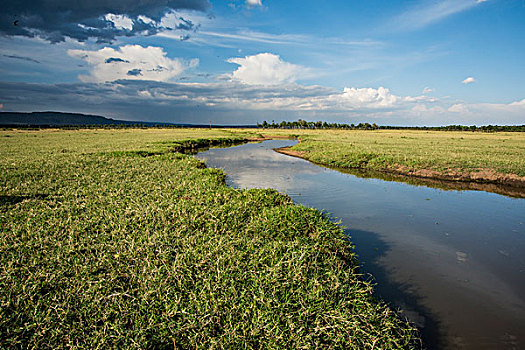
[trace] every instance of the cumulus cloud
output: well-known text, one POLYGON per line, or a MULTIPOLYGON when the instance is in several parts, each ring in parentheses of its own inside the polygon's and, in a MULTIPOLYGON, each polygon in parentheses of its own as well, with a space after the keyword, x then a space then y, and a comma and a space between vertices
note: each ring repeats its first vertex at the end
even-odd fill
POLYGON ((117 15, 109 13, 104 16, 104 18, 108 21, 112 22, 115 27, 116 28, 121 30, 124 29, 130 31, 133 29, 133 20, 127 16, 125 15, 117 15))
POLYGON ((459 104, 455 104, 448 108, 449 113, 450 112, 459 113, 468 113, 469 111, 465 104, 461 103, 457 103, 459 104))
POLYGON ((509 106, 518 107, 525 107, 525 99, 524 99, 520 101, 516 101, 509 104, 509 106))
POLYGON ((391 107, 398 101, 398 97, 390 93, 389 89, 382 87, 377 88, 379 89, 367 88, 345 88, 341 97, 344 102, 352 106, 359 107, 363 107, 363 106, 379 108, 386 107, 391 107))
MULTIPOLYGON (((183 9, 203 11, 210 7, 208 0, 122 0, 116 1, 96 0, 85 1, 69 0, 52 1, 30 0, 4 1, 0 15, 0 34, 8 36, 15 36, 40 37, 54 43, 64 41, 67 36, 80 41, 84 41, 91 37, 100 42, 112 42, 116 36, 131 36, 139 34, 151 35, 165 29, 160 23, 164 16, 174 11, 183 9)), ((171 29, 188 29, 188 25, 171 29)))
POLYGON ((475 81, 474 77, 468 77, 462 81, 463 84, 467 84, 474 83, 475 81))
POLYGON ((262 4, 261 0, 246 0, 246 6, 251 7, 262 6, 262 4))
POLYGON ((187 69, 198 65, 197 58, 188 62, 176 58, 172 59, 166 56, 166 52, 162 48, 153 46, 143 47, 139 45, 127 45, 114 49, 108 46, 97 51, 79 50, 68 50, 68 54, 73 57, 84 60, 91 66, 92 70, 90 75, 80 75, 79 80, 86 82, 104 82, 122 79, 147 80, 156 81, 168 81, 187 69))
POLYGON ((291 83, 295 82, 299 78, 301 74, 307 71, 306 68, 283 61, 280 56, 269 53, 260 53, 260 54, 249 56, 242 58, 231 58, 227 60, 240 66, 231 74, 231 79, 245 84, 256 85, 277 85, 291 83))
POLYGON ((434 91, 433 89, 429 87, 425 87, 422 91, 422 94, 426 94, 430 93, 434 91))

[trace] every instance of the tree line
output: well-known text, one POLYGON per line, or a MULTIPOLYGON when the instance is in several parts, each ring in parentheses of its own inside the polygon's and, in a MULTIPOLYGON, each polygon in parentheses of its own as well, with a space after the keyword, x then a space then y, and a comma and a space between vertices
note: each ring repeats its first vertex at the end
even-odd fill
MULTIPOLYGON (((525 132, 525 125, 493 125, 473 126, 458 125, 436 126, 388 126, 366 123, 351 124, 339 123, 329 123, 325 121, 307 121, 300 119, 296 121, 282 121, 278 123, 274 121, 270 123, 266 121, 256 124, 257 128, 301 129, 331 129, 354 130, 378 130, 382 129, 391 130, 426 130, 449 131, 497 132, 525 132)), ((148 123, 146 124, 140 123, 128 124, 95 124, 73 125, 34 125, 28 124, 24 125, 14 124, 6 124, 0 125, 0 129, 8 130, 11 129, 25 129, 33 130, 53 128, 72 130, 81 129, 127 129, 168 128, 245 128, 255 127, 252 125, 235 126, 178 124, 148 123)))
POLYGON ((266 121, 257 124, 257 128, 269 128, 292 129, 332 129, 355 130, 377 130, 381 129, 394 130, 403 130, 407 129, 412 130, 427 130, 450 131, 469 131, 492 132, 500 131, 515 132, 525 132, 525 125, 489 125, 479 126, 473 125, 469 126, 461 125, 433 126, 381 126, 374 123, 344 124, 346 123, 329 123, 325 121, 307 121, 300 119, 296 121, 282 121, 278 123, 274 121, 270 123, 266 121))

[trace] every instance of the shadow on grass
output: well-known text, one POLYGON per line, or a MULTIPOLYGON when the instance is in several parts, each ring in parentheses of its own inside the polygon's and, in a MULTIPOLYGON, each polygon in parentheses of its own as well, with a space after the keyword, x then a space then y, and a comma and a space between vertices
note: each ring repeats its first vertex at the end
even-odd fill
POLYGON ((374 295, 379 299, 384 301, 395 310, 401 311, 400 314, 416 325, 420 331, 425 349, 440 349, 444 347, 443 340, 444 334, 442 333, 440 321, 437 318, 423 303, 423 297, 418 295, 412 290, 408 284, 396 282, 391 278, 387 269, 378 260, 390 250, 389 245, 380 239, 378 234, 372 232, 360 230, 345 229, 345 234, 351 236, 351 241, 355 246, 354 250, 358 256, 362 274, 374 276, 369 278, 375 283, 374 290, 374 295))
POLYGON ((32 195, 0 195, 0 205, 14 205, 28 199, 44 199, 50 195, 47 194, 36 194, 32 195))

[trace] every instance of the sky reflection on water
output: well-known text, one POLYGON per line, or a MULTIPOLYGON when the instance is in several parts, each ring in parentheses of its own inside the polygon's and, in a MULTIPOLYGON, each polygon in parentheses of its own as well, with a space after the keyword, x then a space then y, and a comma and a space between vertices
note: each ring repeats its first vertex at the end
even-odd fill
POLYGON ((401 308, 406 316, 422 327, 425 339, 430 348, 488 349, 525 348, 525 200, 479 191, 450 191, 371 178, 361 178, 315 165, 304 160, 277 153, 271 149, 296 143, 288 140, 274 140, 256 144, 250 144, 224 149, 211 149, 196 156, 206 161, 208 166, 221 168, 226 172, 228 185, 238 188, 273 188, 289 195, 296 202, 326 211, 336 220, 341 220, 356 247, 364 272, 372 274, 378 284, 376 290, 379 295, 396 307, 401 308))

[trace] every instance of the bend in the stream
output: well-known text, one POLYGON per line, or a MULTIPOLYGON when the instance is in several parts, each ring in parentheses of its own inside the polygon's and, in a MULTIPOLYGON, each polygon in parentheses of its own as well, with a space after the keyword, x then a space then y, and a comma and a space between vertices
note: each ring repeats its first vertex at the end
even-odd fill
POLYGON ((209 166, 225 170, 227 183, 235 188, 273 188, 289 195, 295 202, 329 212, 346 226, 364 273, 373 275, 376 282, 376 295, 396 308, 422 327, 423 338, 428 348, 477 349, 510 349, 525 346, 525 232, 525 200, 479 191, 459 191, 439 189, 347 174, 315 165, 307 161, 274 152, 272 148, 288 146, 294 143, 290 141, 267 141, 260 144, 249 144, 226 149, 215 149, 199 154, 198 158, 206 160, 209 166))

